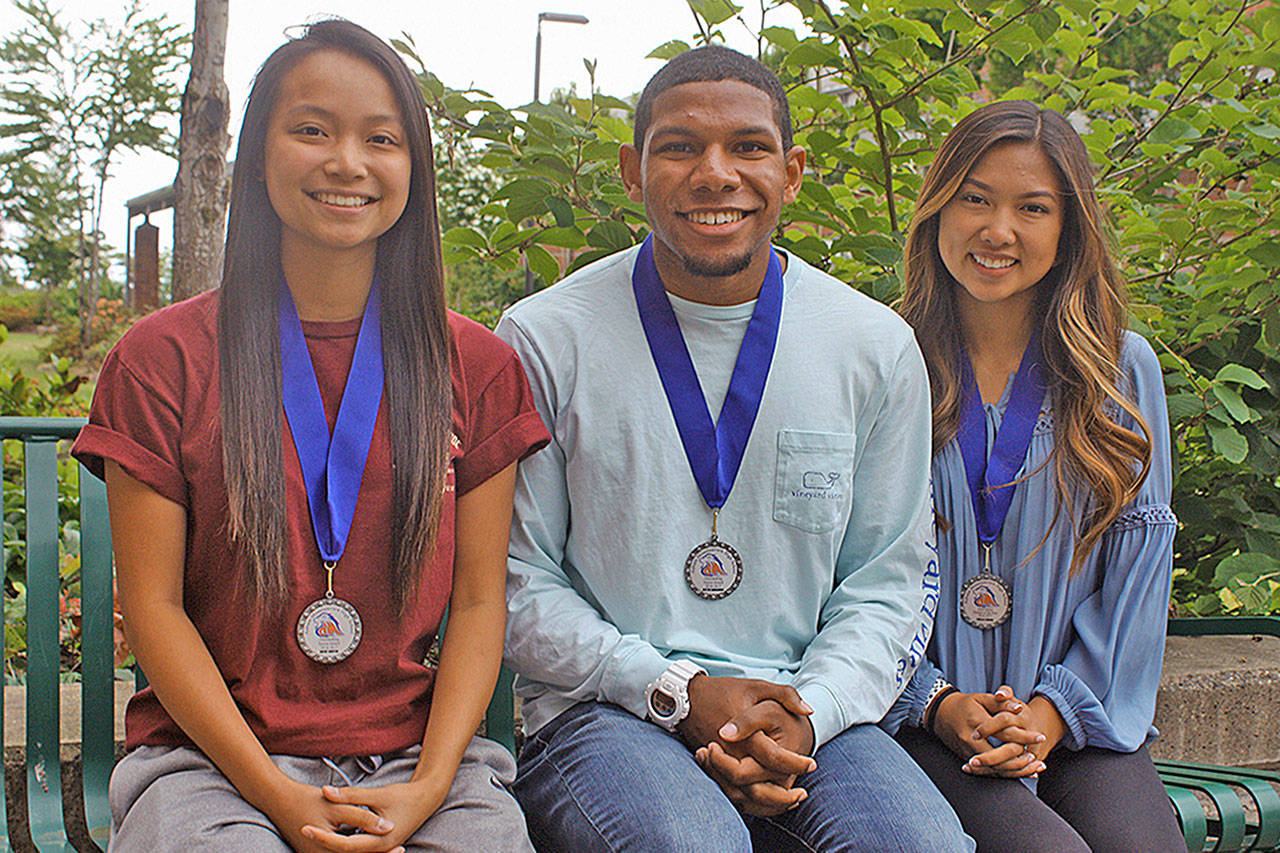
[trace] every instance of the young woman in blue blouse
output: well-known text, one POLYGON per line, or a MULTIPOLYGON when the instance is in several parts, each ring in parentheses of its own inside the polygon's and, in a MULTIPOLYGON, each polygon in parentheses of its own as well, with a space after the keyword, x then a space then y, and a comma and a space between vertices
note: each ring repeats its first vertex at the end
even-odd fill
POLYGON ((907 242, 902 315, 913 325, 928 366, 933 396, 933 483, 939 523, 935 630, 929 653, 885 722, 949 800, 981 851, 1174 850, 1183 847, 1178 827, 1147 751, 1162 661, 1176 519, 1170 509, 1171 467, 1168 420, 1160 366, 1148 342, 1126 329, 1126 287, 1111 258, 1086 148, 1062 115, 1024 101, 987 104, 961 121, 943 143, 924 181, 907 242))

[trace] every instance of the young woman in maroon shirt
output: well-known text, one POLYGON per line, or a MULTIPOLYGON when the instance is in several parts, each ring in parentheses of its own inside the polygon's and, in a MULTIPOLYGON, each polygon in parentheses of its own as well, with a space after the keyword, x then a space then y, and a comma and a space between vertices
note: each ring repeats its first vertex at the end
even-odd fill
POLYGON ((517 460, 547 441, 515 354, 484 329, 445 310, 426 107, 412 75, 388 45, 348 21, 315 22, 272 54, 257 75, 246 109, 232 185, 226 260, 220 288, 142 319, 105 363, 90 420, 74 452, 106 476, 125 632, 152 686, 136 695, 127 715, 129 751, 112 780, 113 849, 214 849, 373 851, 444 849, 529 849, 520 812, 501 784, 514 773, 509 754, 475 735, 495 682, 504 638, 506 546, 517 460), (450 614, 437 669, 425 660, 448 605, 450 614))

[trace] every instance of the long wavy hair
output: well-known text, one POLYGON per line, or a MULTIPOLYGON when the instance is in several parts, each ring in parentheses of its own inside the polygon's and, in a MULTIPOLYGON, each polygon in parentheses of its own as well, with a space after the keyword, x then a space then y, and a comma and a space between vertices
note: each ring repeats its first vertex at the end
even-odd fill
POLYGON ((988 104, 963 118, 943 142, 924 179, 906 241, 904 264, 905 288, 897 309, 912 326, 927 363, 932 395, 933 451, 937 454, 957 433, 963 394, 960 365, 966 356, 957 309, 957 283, 946 268, 938 250, 939 215, 981 158, 997 144, 1024 143, 1037 145, 1056 170, 1064 213, 1055 265, 1036 286, 1036 306, 1055 421, 1055 446, 1052 459, 1058 499, 1054 522, 1063 506, 1084 512, 1076 531, 1070 573, 1076 573, 1105 531, 1135 496, 1150 467, 1151 435, 1137 408, 1117 387, 1122 337, 1127 315, 1126 284, 1115 266, 1086 148, 1064 116, 1023 100, 988 104), (1121 409, 1133 419, 1138 431, 1123 427, 1116 419, 1121 409))
POLYGON ((255 76, 240 133, 230 195, 228 231, 218 315, 223 465, 229 502, 229 534, 247 558, 259 604, 280 603, 287 593, 286 512, 283 478, 281 365, 277 311, 278 283, 283 282, 280 254, 281 221, 270 204, 263 178, 265 143, 269 121, 285 77, 303 58, 324 50, 338 51, 372 64, 385 77, 398 105, 412 163, 408 200, 398 221, 378 239, 375 265, 382 293, 381 331, 385 374, 396 379, 385 384, 394 470, 392 530, 397 531, 392 589, 402 608, 412 593, 423 557, 435 545, 443 496, 452 410, 449 330, 445 306, 431 141, 425 103, 413 75, 394 51, 372 33, 346 20, 330 19, 312 23, 270 55, 255 76))

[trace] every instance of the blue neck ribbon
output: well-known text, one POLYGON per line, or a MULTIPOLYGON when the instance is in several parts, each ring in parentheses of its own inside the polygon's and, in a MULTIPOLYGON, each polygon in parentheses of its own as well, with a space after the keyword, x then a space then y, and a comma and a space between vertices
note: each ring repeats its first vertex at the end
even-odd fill
POLYGON ((694 477, 708 507, 718 510, 726 501, 738 472, 762 399, 778 335, 783 293, 781 260, 771 249, 766 274, 737 356, 719 418, 714 424, 683 335, 654 261, 652 235, 642 244, 633 270, 632 283, 642 326, 694 477))
POLYGON ((961 362, 961 376, 963 399, 957 436, 963 460, 980 542, 989 545, 998 537, 1009 510, 1016 487, 1015 480, 1026 456, 1045 393, 1044 363, 1038 328, 1031 337, 1014 378, 1007 406, 988 458, 986 451, 987 430, 984 408, 967 352, 961 362))
POLYGON ((366 302, 354 354, 334 428, 330 435, 319 386, 298 314, 287 285, 281 284, 279 291, 279 325, 282 371, 282 393, 285 412, 300 460, 314 532, 321 557, 328 564, 336 563, 345 551, 384 387, 383 355, 380 322, 380 294, 376 277, 366 302))

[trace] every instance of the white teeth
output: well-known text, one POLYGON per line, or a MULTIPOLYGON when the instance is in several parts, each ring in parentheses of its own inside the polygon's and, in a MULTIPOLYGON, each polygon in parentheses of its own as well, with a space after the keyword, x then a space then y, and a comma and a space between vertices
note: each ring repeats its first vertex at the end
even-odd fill
POLYGON ((319 192, 312 193, 312 197, 321 202, 326 204, 343 207, 359 207, 370 203, 374 200, 365 196, 359 196, 343 195, 334 193, 319 192))
POLYGON ((1013 265, 1016 261, 1011 258, 1003 258, 985 257, 971 253, 970 255, 978 265, 990 269, 1002 269, 1013 265))
POLYGON ((698 224, 711 225, 727 224, 741 220, 745 215, 744 211, 736 210, 732 211, 720 211, 712 212, 696 211, 685 214, 688 219, 698 224))

